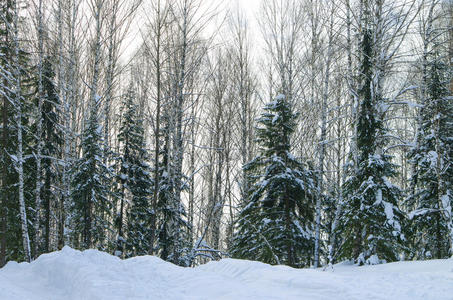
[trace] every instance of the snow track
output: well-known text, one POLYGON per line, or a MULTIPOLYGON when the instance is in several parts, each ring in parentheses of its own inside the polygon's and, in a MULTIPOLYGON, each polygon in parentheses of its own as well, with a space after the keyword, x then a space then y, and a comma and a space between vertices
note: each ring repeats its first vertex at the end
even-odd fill
POLYGON ((181 268, 151 256, 138 257, 126 260, 121 260, 108 254, 94 250, 89 250, 82 252, 66 247, 61 251, 43 255, 31 264, 10 262, 0 272, 0 300, 58 300, 62 299, 75 300, 129 300, 160 299, 171 300, 254 299, 264 300, 279 299, 287 300, 294 299, 359 299, 394 299, 453 300, 453 259, 412 262, 403 262, 372 266, 360 267, 344 264, 335 265, 334 270, 325 271, 308 269, 298 270, 283 266, 271 266, 261 263, 242 260, 226 259, 193 268, 181 268))

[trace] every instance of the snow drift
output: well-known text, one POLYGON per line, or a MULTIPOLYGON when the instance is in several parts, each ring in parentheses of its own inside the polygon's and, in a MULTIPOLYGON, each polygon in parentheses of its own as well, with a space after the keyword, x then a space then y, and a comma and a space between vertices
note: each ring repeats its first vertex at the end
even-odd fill
POLYGON ((105 299, 131 300, 146 299, 192 299, 196 300, 209 299, 260 299, 311 299, 398 299, 453 300, 453 259, 412 262, 401 262, 382 265, 360 267, 344 264, 337 264, 333 270, 294 269, 283 266, 272 266, 257 262, 229 259, 213 262, 194 268, 181 268, 151 256, 145 256, 122 260, 109 254, 94 250, 79 251, 66 247, 63 250, 41 256, 31 264, 10 262, 0 270, 0 300, 46 300, 69 299, 79 300, 88 299, 98 300, 105 299))

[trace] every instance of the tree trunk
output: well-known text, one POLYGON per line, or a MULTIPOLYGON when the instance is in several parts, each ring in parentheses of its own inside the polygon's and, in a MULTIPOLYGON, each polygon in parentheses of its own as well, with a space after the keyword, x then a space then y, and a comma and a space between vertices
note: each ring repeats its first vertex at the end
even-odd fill
MULTIPOLYGON (((3 123, 2 132, 2 143, 3 147, 1 151, 2 160, 3 164, 2 171, 2 193, 1 197, 2 201, 0 208, 1 215, 0 216, 1 220, 0 229, 1 232, 0 237, 0 268, 6 264, 6 251, 7 243, 6 245, 7 222, 7 211, 8 197, 7 188, 8 168, 8 164, 9 158, 7 152, 7 148, 9 137, 8 111, 9 107, 9 102, 8 98, 5 93, 3 96, 2 125, 3 123)), ((5 45, 9 45, 9 35, 7 30, 5 33, 5 45)), ((3 84, 5 87, 8 85, 8 81, 6 77, 3 80, 3 84)), ((9 57, 8 53, 4 53, 7 59, 9 57)))
MULTIPOLYGON (((37 140, 37 149, 35 157, 36 163, 36 177, 35 200, 35 213, 34 228, 35 232, 33 257, 36 258, 39 254, 39 231, 40 223, 41 199, 42 177, 41 158, 43 145, 42 136, 43 115, 42 110, 44 100, 43 89, 43 42, 44 36, 42 18, 43 20, 42 0, 39 0, 37 16, 38 20, 37 24, 38 28, 38 109, 37 116, 38 114, 37 133, 36 132, 37 140)), ((50 205, 46 205, 46 234, 45 252, 49 251, 49 235, 48 231, 50 221, 47 216, 51 214, 47 212, 47 207, 50 205)), ((50 201, 50 199, 46 199, 46 201, 50 201)))
MULTIPOLYGON (((289 201, 286 190, 284 195, 285 211, 285 229, 288 234, 290 234, 291 230, 291 225, 290 206, 289 201)), ((288 266, 294 266, 293 248, 291 239, 287 236, 287 248, 288 262, 288 266)))
POLYGON ((161 4, 160 0, 157 0, 157 10, 156 14, 157 20, 156 40, 157 44, 156 51, 156 78, 157 76, 156 89, 157 96, 156 103, 156 120, 154 134, 155 145, 154 160, 154 186, 152 204, 152 210, 150 230, 151 230, 150 237, 150 245, 149 254, 152 255, 154 254, 154 246, 156 234, 157 210, 157 202, 159 195, 159 186, 160 180, 159 165, 160 143, 160 125, 161 103, 161 41, 162 27, 161 4))
POLYGON ((64 81, 63 58, 64 53, 63 50, 63 29, 62 0, 58 0, 57 7, 57 19, 58 23, 57 38, 57 47, 59 55, 57 68, 58 80, 58 93, 63 109, 63 114, 61 115, 63 128, 63 149, 62 154, 63 166, 61 169, 61 189, 60 200, 58 203, 58 220, 57 225, 58 245, 58 249, 62 249, 65 243, 64 233, 65 225, 65 205, 68 201, 69 195, 69 184, 67 178, 69 159, 69 143, 70 138, 69 134, 69 123, 67 119, 69 118, 69 112, 66 94, 63 81, 64 81))
POLYGON ((22 116, 22 103, 23 99, 21 91, 22 86, 21 83, 21 74, 19 58, 20 54, 19 36, 18 29, 18 18, 19 20, 18 4, 16 4, 14 10, 14 50, 15 48, 14 60, 15 92, 15 98, 16 118, 18 146, 17 159, 17 170, 19 177, 19 199, 21 223, 24 252, 26 261, 31 262, 32 258, 31 254, 30 243, 28 228, 28 223, 25 200, 24 193, 24 171, 23 164, 24 160, 23 153, 23 139, 22 116))

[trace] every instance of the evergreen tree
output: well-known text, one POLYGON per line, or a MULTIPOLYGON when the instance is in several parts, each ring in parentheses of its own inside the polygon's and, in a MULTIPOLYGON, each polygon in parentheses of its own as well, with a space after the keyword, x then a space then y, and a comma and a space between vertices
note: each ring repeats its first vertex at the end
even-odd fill
POLYGON ((383 152, 385 131, 381 108, 384 104, 380 84, 376 57, 378 48, 377 41, 369 13, 366 6, 365 18, 360 47, 361 62, 360 77, 358 121, 355 125, 357 134, 355 138, 358 153, 356 162, 348 166, 349 177, 345 181, 343 190, 345 202, 338 228, 342 235, 343 243, 339 254, 339 258, 355 259, 358 264, 368 263, 372 264, 379 263, 380 259, 388 261, 393 261, 397 260, 399 240, 402 236, 400 222, 402 215, 397 205, 400 194, 399 188, 392 184, 388 179, 396 175, 395 166, 391 162, 391 156, 383 152))
POLYGON ((191 229, 185 218, 186 214, 185 208, 175 195, 175 183, 174 178, 171 174, 174 167, 170 159, 170 140, 169 129, 170 125, 168 115, 163 115, 164 129, 164 142, 161 151, 162 161, 159 168, 159 189, 157 205, 157 213, 159 217, 157 229, 159 254, 161 258, 172 263, 183 266, 189 266, 191 263, 189 239, 189 234, 191 233, 191 229))
POLYGON ((56 91, 54 80, 55 75, 50 58, 46 57, 43 63, 43 70, 42 83, 44 98, 42 110, 42 115, 37 117, 42 119, 42 133, 41 140, 43 144, 41 155, 43 178, 44 182, 41 191, 42 207, 37 208, 44 211, 44 217, 42 221, 44 229, 44 243, 39 250, 40 253, 45 253, 50 251, 51 222, 51 213, 52 205, 57 199, 56 191, 54 187, 58 185, 59 181, 58 167, 56 163, 61 153, 62 138, 58 115, 59 98, 56 91))
POLYGON ((122 110, 125 112, 119 134, 118 139, 122 144, 122 152, 120 158, 120 168, 119 181, 121 185, 120 202, 120 210, 116 222, 118 231, 117 248, 117 255, 121 255, 124 250, 124 241, 126 241, 126 256, 128 257, 147 254, 150 247, 149 243, 150 239, 150 221, 151 213, 150 199, 152 183, 150 176, 150 168, 147 162, 148 158, 148 154, 145 148, 145 144, 143 124, 138 111, 138 106, 134 103, 135 96, 131 86, 128 91, 123 103, 122 110), (127 196, 130 195, 130 210, 128 211, 127 218, 123 218, 127 196), (123 225, 126 220, 127 226, 123 225), (126 228, 126 234, 123 233, 126 228))
POLYGON ((110 190, 104 185, 110 173, 110 169, 104 164, 102 144, 102 127, 98 121, 98 109, 100 102, 100 97, 96 96, 97 101, 91 104, 89 116, 86 121, 81 143, 82 155, 75 163, 72 186, 72 197, 71 212, 73 240, 73 245, 77 248, 85 249, 96 247, 101 250, 107 250, 106 232, 111 228, 110 223, 112 205, 109 197, 110 190))
POLYGON ((11 116, 14 114, 10 102, 12 95, 11 87, 12 77, 11 79, 12 69, 11 60, 13 47, 11 37, 12 11, 13 3, 9 1, 0 3, 0 78, 0 90, 2 98, 2 137, 1 158, 1 163, 2 169, 0 194, 2 202, 0 206, 1 214, 1 219, 0 240, 1 244, 0 259, 0 268, 10 259, 17 259, 17 257, 11 257, 9 253, 18 253, 18 249, 13 249, 12 244, 17 241, 20 241, 13 229, 13 223, 16 218, 11 218, 12 214, 19 215, 11 210, 16 207, 17 199, 14 186, 16 181, 15 171, 9 154, 14 152, 14 139, 10 138, 13 132, 11 116))
POLYGON ((409 215, 411 221, 410 228, 413 251, 416 251, 416 257, 420 259, 435 258, 445 258, 452 254, 451 241, 453 237, 450 232, 452 199, 452 178, 453 174, 452 157, 452 147, 453 126, 451 114, 453 107, 448 86, 450 82, 447 63, 435 48, 428 57, 425 80, 426 92, 426 98, 423 102, 423 108, 419 112, 421 125, 417 134, 417 146, 411 154, 416 171, 411 178, 413 190, 408 202, 413 209, 409 215))
POLYGON ((20 15, 22 9, 18 1, 3 1, 0 5, 0 94, 2 101, 1 113, 2 117, 1 126, 2 145, 1 150, 1 160, 2 170, 0 192, 2 200, 0 211, 1 224, 0 231, 0 266, 8 260, 31 260, 31 252, 30 237, 35 233, 27 226, 31 220, 30 215, 34 214, 33 194, 29 191, 33 191, 33 174, 29 171, 34 162, 30 159, 32 152, 33 140, 33 134, 30 127, 32 111, 33 85, 29 53, 24 50, 25 46, 20 29, 23 19, 20 15))
POLYGON ((290 152, 290 137, 295 127, 296 114, 293 113, 290 106, 283 95, 279 95, 264 107, 265 111, 258 120, 256 131, 260 154, 243 167, 251 184, 248 198, 238 217, 232 251, 233 257, 257 260, 267 263, 276 264, 285 264, 297 267, 309 265, 311 256, 313 252, 313 193, 315 185, 313 172, 309 171, 306 165, 297 160, 290 152))

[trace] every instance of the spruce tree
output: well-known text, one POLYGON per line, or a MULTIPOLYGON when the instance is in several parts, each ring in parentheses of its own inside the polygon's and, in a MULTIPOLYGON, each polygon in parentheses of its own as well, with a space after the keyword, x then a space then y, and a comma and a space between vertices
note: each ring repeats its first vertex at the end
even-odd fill
POLYGON ((186 219, 186 212, 183 205, 175 195, 175 181, 172 173, 174 166, 170 158, 170 121, 167 114, 163 116, 164 127, 163 132, 164 140, 160 155, 162 158, 159 168, 159 189, 157 205, 158 222, 157 223, 157 231, 159 254, 161 258, 165 260, 181 266, 188 266, 192 263, 190 255, 189 234, 191 233, 191 229, 186 219))
POLYGON ((360 72, 359 79, 360 85, 358 93, 359 101, 358 120, 356 124, 356 148, 358 152, 356 161, 348 166, 348 176, 343 187, 345 203, 342 216, 337 229, 341 232, 342 243, 339 258, 354 259, 359 264, 369 263, 374 264, 384 261, 397 261, 399 240, 404 237, 401 232, 400 222, 402 215, 397 205, 400 194, 400 189, 391 183, 389 179, 396 175, 395 166, 391 161, 391 156, 383 151, 385 143, 384 137, 386 132, 381 109, 384 104, 378 76, 383 76, 379 72, 376 62, 378 45, 370 15, 367 6, 364 13, 365 17, 360 46, 360 72))
POLYGON ((256 260, 273 264, 284 264, 297 267, 309 265, 314 246, 312 233, 314 220, 313 195, 315 184, 314 180, 315 176, 308 168, 290 153, 290 137, 294 130, 297 115, 292 112, 291 108, 284 95, 280 95, 264 107, 264 111, 258 121, 256 131, 259 155, 243 167, 251 184, 248 197, 242 208, 237 220, 232 252, 234 257, 256 260))
POLYGON ((42 110, 42 115, 37 117, 42 118, 42 136, 40 137, 43 144, 41 155, 42 170, 43 184, 41 190, 42 207, 36 208, 44 211, 44 216, 42 219, 42 225, 44 228, 44 244, 39 247, 39 253, 50 251, 51 222, 52 224, 51 215, 52 205, 57 199, 57 192, 54 187, 59 185, 58 163, 56 163, 61 153, 62 137, 62 133, 59 124, 58 110, 59 100, 54 82, 55 73, 54 72, 50 57, 46 57, 43 62, 43 70, 42 83, 44 100, 42 110))
POLYGON ((408 214, 411 220, 410 225, 411 238, 416 257, 420 259, 437 258, 445 258, 452 254, 451 241, 453 236, 450 230, 451 222, 452 192, 452 178, 453 174, 452 157, 453 148, 451 138, 453 131, 451 112, 453 108, 450 92, 448 86, 450 82, 448 68, 444 59, 435 48, 428 57, 424 86, 426 87, 426 97, 423 101, 423 108, 419 112, 421 125, 417 134, 417 146, 411 154, 412 162, 415 166, 411 179, 413 190, 408 203, 414 209, 408 214))
POLYGON ((0 231, 0 266, 8 260, 31 260, 31 251, 30 238, 34 233, 28 225, 33 218, 29 216, 34 213, 33 188, 33 172, 31 172, 33 164, 31 157, 34 138, 31 129, 31 118, 33 110, 33 83, 31 73, 30 54, 26 51, 20 28, 23 21, 21 15, 22 9, 17 1, 3 1, 0 5, 0 94, 2 101, 1 114, 2 118, 1 125, 1 131, 2 141, 0 161, 2 168, 0 192, 1 196, 0 211, 1 224, 0 231))
POLYGON ((110 173, 110 169, 104 164, 102 144, 102 127, 99 123, 98 118, 98 109, 100 102, 100 97, 96 96, 96 102, 91 103, 89 116, 85 123, 85 128, 83 132, 81 145, 82 151, 82 156, 77 160, 73 171, 71 212, 73 245, 77 248, 86 249, 95 247, 101 250, 107 250, 106 232, 111 228, 110 222, 112 206, 109 196, 110 190, 104 185, 110 173))
POLYGON ((121 143, 122 147, 122 151, 120 157, 120 173, 118 177, 121 186, 120 199, 120 210, 117 216, 116 224, 118 232, 117 245, 117 255, 120 256, 126 246, 126 256, 128 257, 147 254, 149 250, 151 209, 150 200, 152 181, 150 175, 150 168, 147 162, 148 156, 145 143, 143 123, 139 116, 138 106, 134 103, 135 96, 131 86, 128 90, 122 106, 124 113, 118 139, 121 143), (126 202, 131 204, 125 219, 123 215, 126 209, 125 206, 126 202))
POLYGON ((13 110, 10 101, 12 94, 10 86, 12 85, 12 51, 13 47, 11 35, 13 3, 10 1, 0 3, 1 14, 0 23, 0 89, 2 100, 1 114, 2 116, 2 133, 1 162, 2 170, 0 191, 1 203, 0 207, 1 215, 0 240, 0 268, 10 259, 17 259, 17 257, 11 257, 10 253, 17 253, 19 249, 13 249, 12 244, 16 241, 20 241, 13 230, 13 222, 18 219, 11 216, 19 213, 13 210, 18 202, 16 201, 14 183, 17 182, 13 165, 9 154, 14 152, 14 139, 10 138, 14 131, 12 128, 12 122, 13 110))

